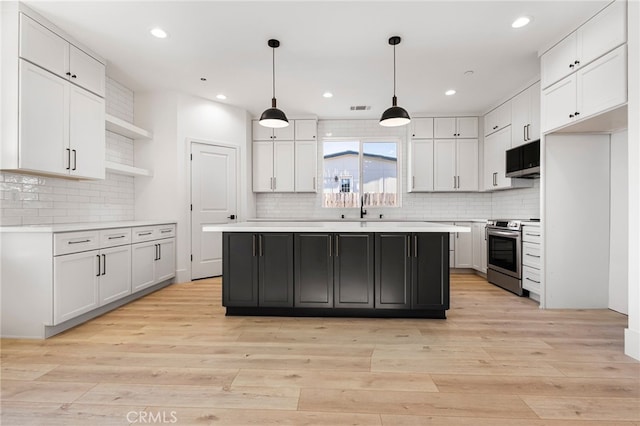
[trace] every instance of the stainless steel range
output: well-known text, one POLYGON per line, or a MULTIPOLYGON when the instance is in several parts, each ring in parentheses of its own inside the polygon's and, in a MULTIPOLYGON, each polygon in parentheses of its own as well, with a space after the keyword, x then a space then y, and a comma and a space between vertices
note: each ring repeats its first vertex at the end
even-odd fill
POLYGON ((521 254, 522 248, 522 226, 521 221, 515 220, 491 220, 487 222, 486 234, 487 232, 487 261, 488 263, 487 278, 489 282, 521 296, 525 296, 529 293, 522 288, 521 254))

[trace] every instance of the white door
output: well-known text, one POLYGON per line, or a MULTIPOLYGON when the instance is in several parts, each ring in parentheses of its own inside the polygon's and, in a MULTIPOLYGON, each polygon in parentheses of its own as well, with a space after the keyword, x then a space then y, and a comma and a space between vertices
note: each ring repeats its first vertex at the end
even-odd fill
POLYGON ((193 142, 191 146, 192 157, 191 178, 191 198, 192 204, 191 227, 191 241, 192 249, 191 278, 196 279, 222 275, 222 234, 218 232, 203 232, 203 225, 226 223, 236 220, 237 214, 237 155, 236 148, 197 143, 193 142))
POLYGON ((156 282, 161 282, 174 277, 175 275, 175 238, 169 238, 169 239, 158 240, 158 256, 155 267, 155 274, 156 282))
MULTIPOLYGON (((455 262, 454 264, 456 268, 473 268, 473 257, 472 236, 472 232, 467 233, 455 233, 456 236, 455 241, 455 262)), ((456 222, 456 225, 468 227, 472 227, 472 223, 460 223, 456 222)))

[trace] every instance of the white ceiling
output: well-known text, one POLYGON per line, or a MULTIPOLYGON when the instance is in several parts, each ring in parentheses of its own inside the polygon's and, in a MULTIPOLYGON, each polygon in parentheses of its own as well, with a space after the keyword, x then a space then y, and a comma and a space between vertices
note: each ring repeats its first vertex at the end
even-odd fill
POLYGON ((135 91, 167 89, 180 91, 214 100, 219 92, 229 97, 221 102, 240 107, 257 116, 271 104, 271 49, 266 45, 269 38, 278 38, 282 44, 276 51, 276 94, 279 107, 292 117, 313 114, 321 118, 377 118, 391 103, 393 87, 393 50, 386 40, 393 35, 402 36, 402 43, 396 47, 398 104, 412 113, 483 113, 539 75, 538 50, 549 46, 603 7, 609 1, 475 1, 256 1, 252 2, 238 1, 117 1, 25 2, 31 7, 108 60, 107 74, 135 91), (521 29, 512 29, 510 23, 521 14, 533 17, 532 23, 521 29), (148 31, 157 25, 169 32, 167 40, 155 39, 148 31), (369 105, 370 111, 350 111, 351 105, 369 105), (335 96, 329 100, 322 97, 324 91, 331 91, 335 96), (443 94, 450 87, 458 93, 449 97, 443 94), (475 71, 470 78, 463 74, 468 70, 475 71))

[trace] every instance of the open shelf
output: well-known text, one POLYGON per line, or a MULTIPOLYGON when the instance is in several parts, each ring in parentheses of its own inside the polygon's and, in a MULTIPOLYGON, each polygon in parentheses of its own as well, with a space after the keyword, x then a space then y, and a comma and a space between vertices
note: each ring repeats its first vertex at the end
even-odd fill
POLYGON ((135 139, 152 139, 153 136, 151 132, 148 131, 109 114, 105 115, 106 126, 106 130, 119 134, 128 138, 135 139))
POLYGON ((126 165, 113 162, 109 161, 105 161, 105 165, 106 171, 130 176, 140 176, 149 177, 153 176, 153 172, 148 170, 126 165))

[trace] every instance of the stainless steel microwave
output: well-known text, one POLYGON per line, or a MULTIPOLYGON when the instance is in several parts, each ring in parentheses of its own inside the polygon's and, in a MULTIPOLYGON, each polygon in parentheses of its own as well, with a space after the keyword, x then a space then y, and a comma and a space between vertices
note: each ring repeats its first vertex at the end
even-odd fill
POLYGON ((540 139, 532 142, 516 147, 506 151, 506 177, 535 178, 540 176, 540 139))

